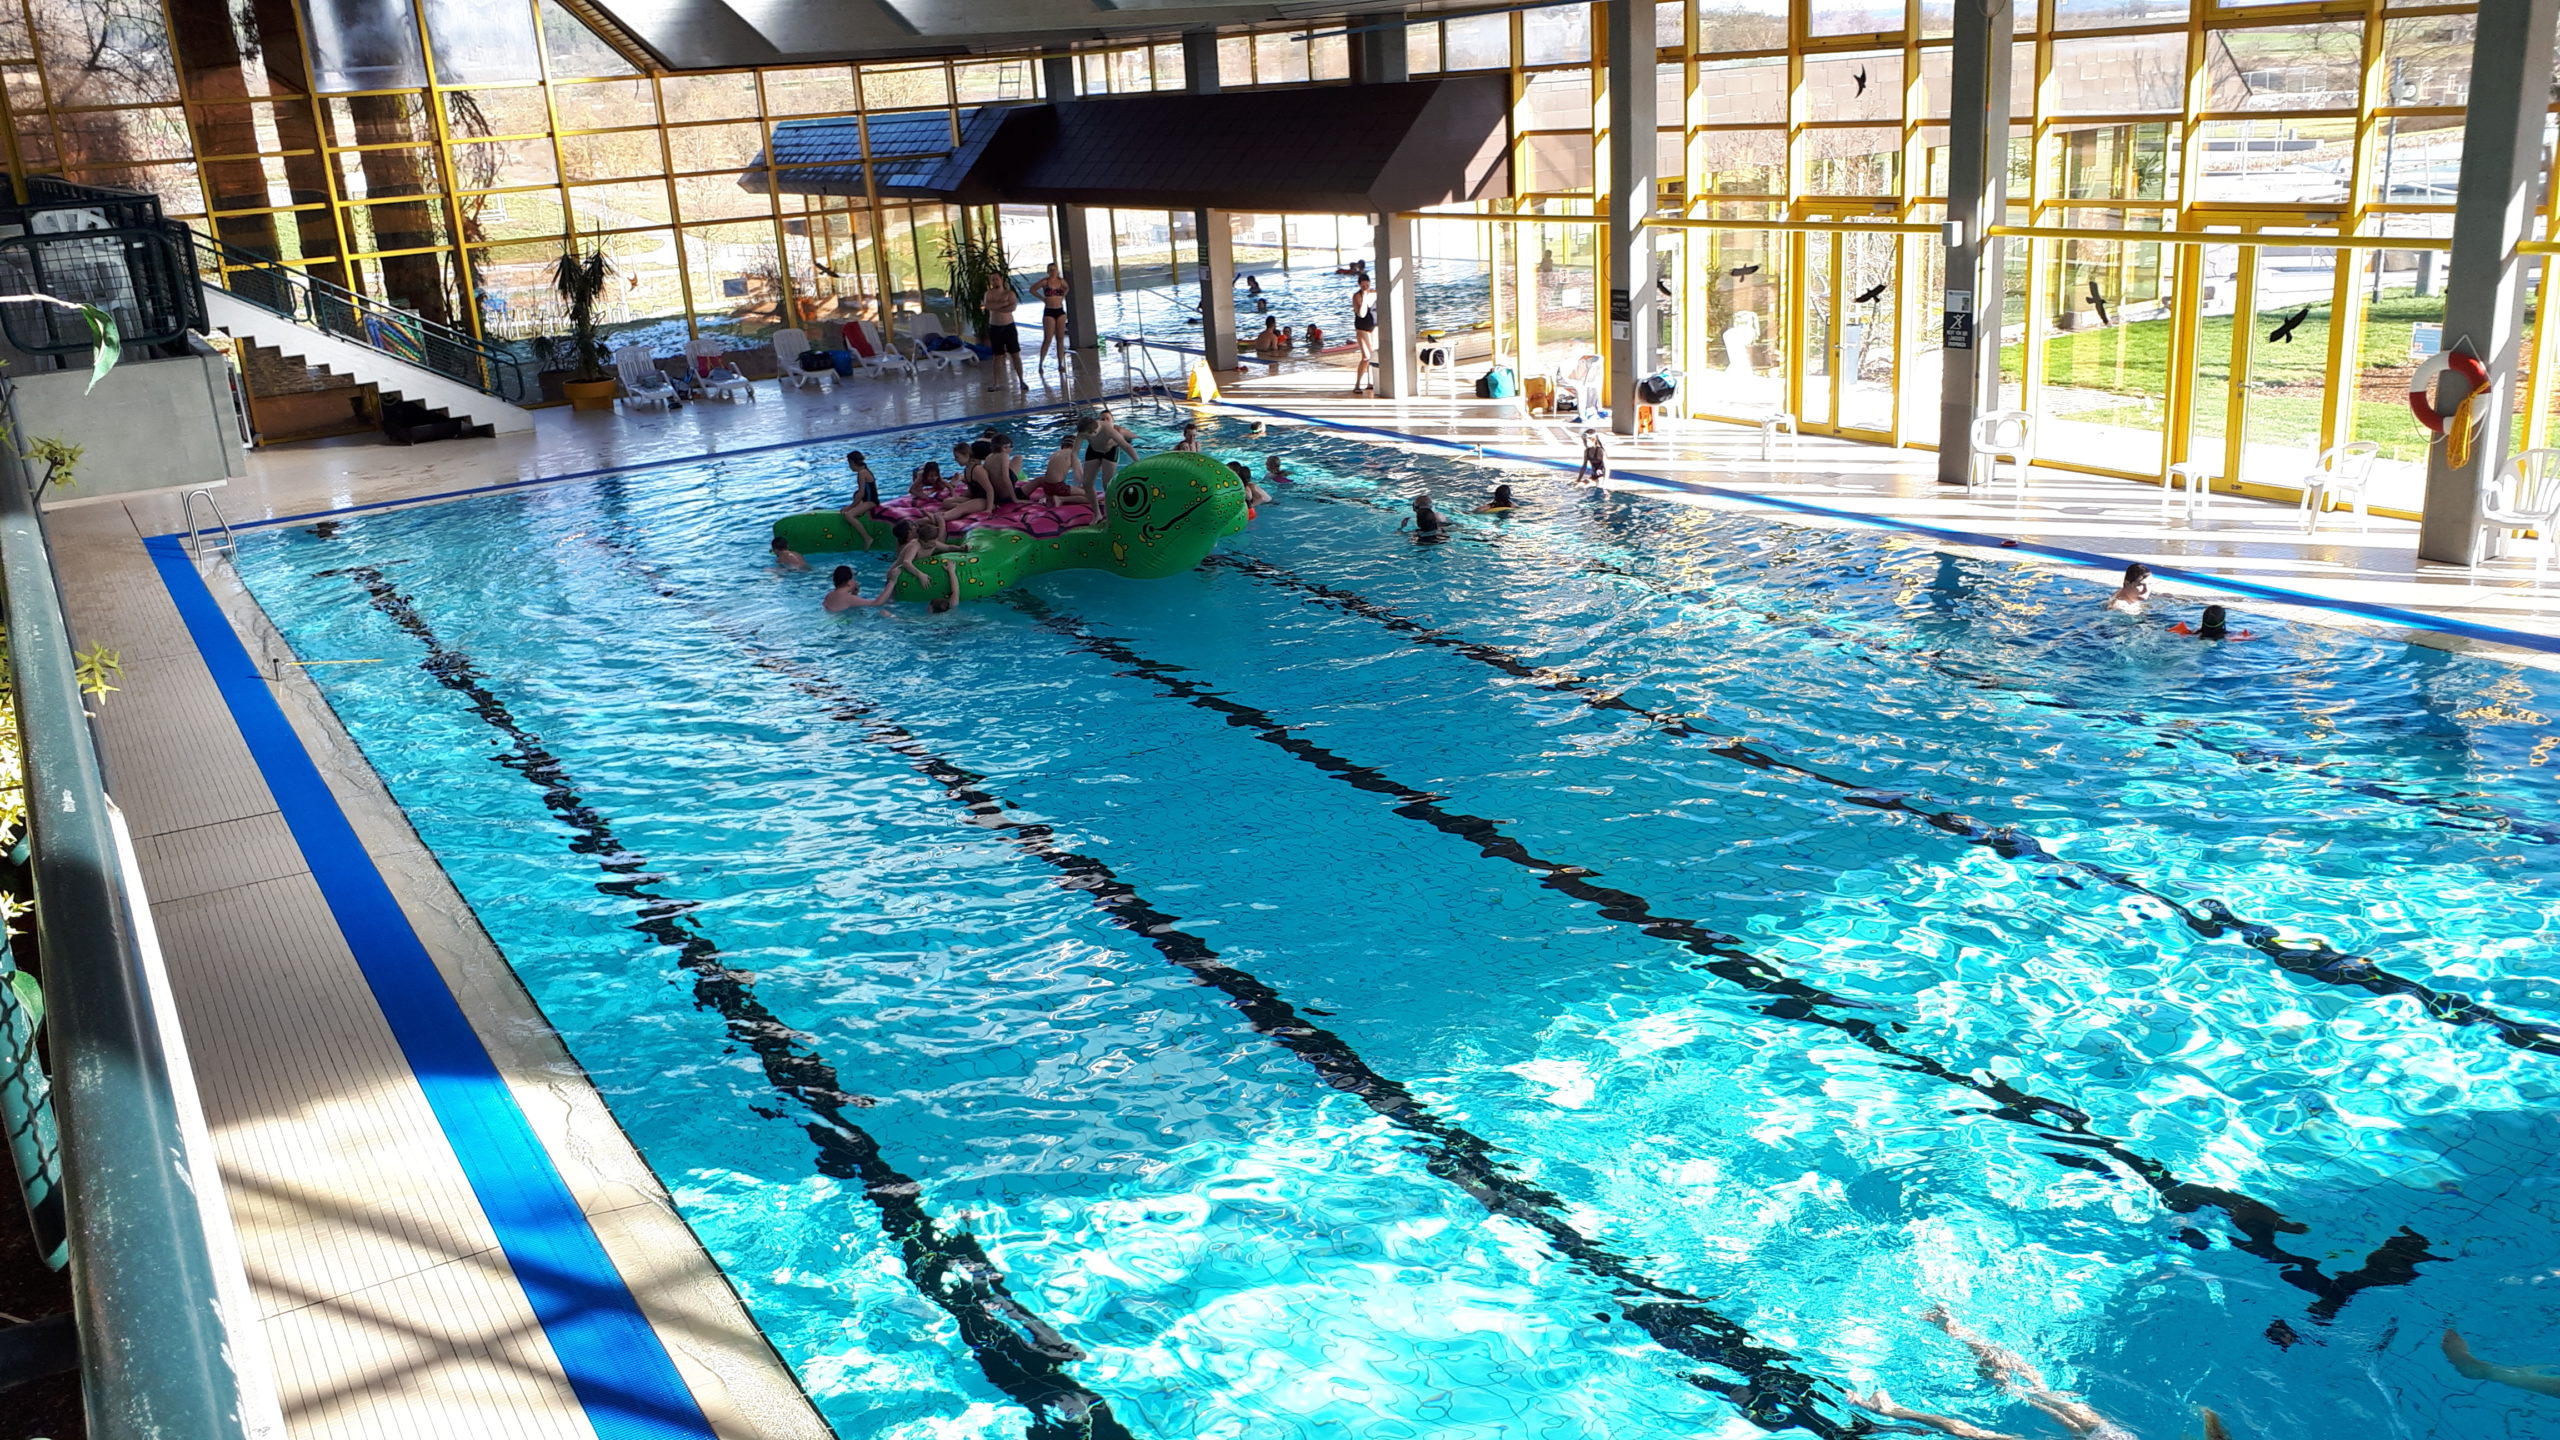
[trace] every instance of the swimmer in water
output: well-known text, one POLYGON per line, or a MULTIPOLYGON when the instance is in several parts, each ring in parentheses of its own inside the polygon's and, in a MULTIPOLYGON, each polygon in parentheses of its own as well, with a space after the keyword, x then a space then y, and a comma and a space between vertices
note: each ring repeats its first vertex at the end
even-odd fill
POLYGON ((1249 506, 1256 506, 1270 502, 1271 495, 1256 484, 1249 470, 1242 462, 1230 461, 1227 466, 1236 476, 1243 487, 1249 506))
POLYGON ((806 558, 792 550, 781 536, 777 535, 771 540, 771 551, 776 568, 785 571, 807 572, 810 568, 806 558))
POLYGON ((1180 438, 1174 448, 1175 452, 1188 453, 1203 453, 1203 448, 1200 436, 1200 427, 1196 421, 1186 421, 1181 428, 1180 438))
POLYGON ((1445 526, 1427 493, 1412 496, 1412 515, 1399 523, 1399 532, 1410 529, 1415 533, 1417 540, 1437 540, 1445 526))
POLYGON ((2450 1326, 2442 1336, 2441 1345, 2447 1359, 2458 1373, 2468 1379, 2493 1382, 2541 1395, 2560 1397, 2560 1374, 2545 1366, 2507 1365, 2482 1361, 2473 1355, 2466 1341, 2450 1326))
MULTIPOLYGON (((895 603, 894 592, 899 566, 889 571, 879 592, 872 596, 862 596, 851 566, 839 565, 831 576, 834 586, 821 602, 828 613, 839 613, 857 608, 884 608, 895 603)), ((928 608, 937 613, 947 612, 955 605, 958 592, 957 559, 945 555, 941 560, 947 584, 945 592, 932 600, 928 608)))
POLYGON ((1511 487, 1507 484, 1498 484, 1488 502, 1469 513, 1488 514, 1496 514, 1507 513, 1517 508, 1511 487))
POLYGON ((2231 632, 2227 625, 2227 612, 2223 606, 2213 605, 2205 607, 2199 623, 2191 626, 2183 621, 2170 627, 2170 633, 2193 636, 2203 640, 2226 641, 2244 641, 2256 638, 2252 632, 2246 630, 2231 632))
POLYGON ((1598 484, 1607 478, 1607 458, 1605 444, 1598 429, 1584 431, 1584 449, 1581 464, 1574 477, 1577 483, 1598 484))
MULTIPOLYGON (((2052 1418, 2078 1440, 2136 1440, 2132 1433, 2103 1416, 2077 1397, 2053 1390, 2043 1376, 2022 1357, 1999 1346, 1955 1319, 1943 1306, 1933 1305, 1922 1317, 1965 1345, 1974 1355, 1980 1375, 2052 1418)), ((2019 1440, 2015 1437, 1950 1418, 1905 1409, 1880 1390, 1868 1395, 1851 1394, 1851 1402, 1874 1413, 1913 1422, 1965 1440, 2019 1440)), ((2207 1412, 2212 1425, 2220 1425, 2219 1417, 2207 1412)))
POLYGON ((1287 482, 1290 478, 1282 466, 1279 457, 1275 454, 1266 454, 1263 481, 1274 486, 1287 482))
POLYGON ((2149 567, 2138 561, 2127 565, 2120 588, 2109 597, 2104 607, 2113 612, 2132 615, 2143 614, 2148 594, 2149 567))

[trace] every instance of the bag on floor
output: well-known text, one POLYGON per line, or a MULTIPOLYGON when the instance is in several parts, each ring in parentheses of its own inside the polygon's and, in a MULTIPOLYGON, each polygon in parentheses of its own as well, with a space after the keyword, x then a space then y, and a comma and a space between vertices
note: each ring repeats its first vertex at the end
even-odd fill
POLYGON ((1658 406, 1668 400, 1676 391, 1676 381, 1666 372, 1658 372, 1639 381, 1638 393, 1641 403, 1658 406))
POLYGON ((1503 399, 1512 398, 1518 394, 1517 377, 1509 367, 1495 366, 1478 379, 1475 385, 1475 392, 1479 399, 1503 399))

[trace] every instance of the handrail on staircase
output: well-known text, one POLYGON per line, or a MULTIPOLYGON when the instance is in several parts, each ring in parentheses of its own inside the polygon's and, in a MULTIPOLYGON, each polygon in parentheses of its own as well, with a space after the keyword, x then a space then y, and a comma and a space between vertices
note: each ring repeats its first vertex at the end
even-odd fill
POLYGON ((521 360, 465 332, 316 276, 304 268, 250 252, 187 229, 196 253, 196 269, 205 282, 261 309, 421 367, 514 404, 525 404, 540 398, 521 360))

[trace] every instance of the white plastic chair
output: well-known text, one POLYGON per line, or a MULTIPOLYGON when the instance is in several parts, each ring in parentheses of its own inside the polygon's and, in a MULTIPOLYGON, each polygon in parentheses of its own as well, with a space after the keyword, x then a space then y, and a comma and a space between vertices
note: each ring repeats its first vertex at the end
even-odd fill
POLYGON ((947 335, 936 318, 928 312, 909 316, 906 323, 908 332, 926 358, 934 362, 938 369, 957 370, 967 364, 977 363, 978 357, 965 343, 949 348, 936 348, 930 344, 931 339, 947 335))
POLYGON ((856 320, 847 323, 848 338, 846 348, 853 350, 855 362, 866 374, 877 376, 894 370, 913 376, 918 373, 913 358, 885 338, 880 328, 870 322, 856 320), (852 345, 850 337, 851 332, 858 332, 872 353, 866 355, 852 345))
POLYGON ((1586 354, 1579 357, 1566 368, 1558 383, 1560 392, 1573 398, 1577 418, 1586 423, 1598 418, 1606 408, 1606 374, 1604 361, 1597 354, 1586 354))
POLYGON ((2313 469, 2299 480, 2305 534, 2315 532, 2320 517, 2335 501, 2352 504, 2358 515, 2360 530, 2369 529, 2368 488, 2381 448, 2378 442, 2353 441, 2320 452, 2313 469))
POLYGON ((625 406, 654 405, 663 410, 671 408, 677 394, 668 376, 657 367, 651 347, 643 343, 633 343, 613 349, 610 357, 623 391, 625 406))
POLYGON ((1970 462, 1967 474, 1967 490, 1996 485, 2001 462, 2008 462, 2012 467, 2017 496, 2022 500, 2027 483, 2028 462, 2033 448, 2034 418, 2023 410, 1990 411, 1975 418, 1968 434, 1970 462))
POLYGON ((811 370, 803 368, 802 359, 811 349, 806 333, 796 328, 786 328, 776 332, 772 343, 782 384, 797 388, 807 388, 813 385, 822 392, 831 392, 836 378, 832 364, 823 369, 811 370))
POLYGON ((2535 583, 2539 587, 2548 564, 2560 550, 2560 449, 2539 448, 2523 451, 2509 458, 2487 488, 2480 511, 2481 553, 2484 559, 2503 553, 2510 532, 2532 531, 2536 540, 2535 583))

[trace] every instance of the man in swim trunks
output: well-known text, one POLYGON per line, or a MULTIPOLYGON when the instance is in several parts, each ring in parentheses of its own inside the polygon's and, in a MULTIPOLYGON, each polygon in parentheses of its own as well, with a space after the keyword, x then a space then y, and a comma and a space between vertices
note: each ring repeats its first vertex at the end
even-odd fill
POLYGON ((1033 286, 1033 295, 1042 302, 1042 337, 1035 367, 1045 370, 1053 344, 1057 352, 1061 384, 1066 380, 1068 354, 1067 301, 1072 289, 1064 278, 1059 264, 1051 261, 1044 277, 1033 286))
POLYGON ((1002 388, 1004 373, 1009 366, 1015 384, 1027 393, 1029 388, 1020 365, 1020 337, 1014 316, 1020 302, 1007 276, 999 273, 990 276, 981 302, 986 314, 985 342, 992 352, 988 368, 989 382, 984 388, 990 394, 1002 388))
POLYGON ((1077 488, 1082 450, 1087 439, 1097 427, 1092 420, 1080 420, 1075 429, 1061 434, 1057 447, 1048 458, 1041 479, 1031 488, 1053 504, 1065 500, 1077 503, 1091 503, 1089 496, 1077 488))

